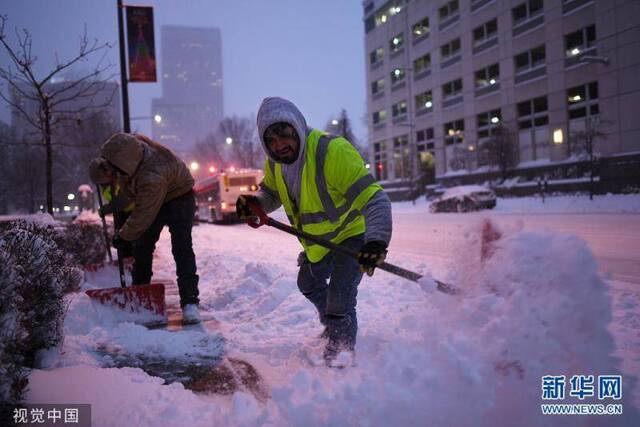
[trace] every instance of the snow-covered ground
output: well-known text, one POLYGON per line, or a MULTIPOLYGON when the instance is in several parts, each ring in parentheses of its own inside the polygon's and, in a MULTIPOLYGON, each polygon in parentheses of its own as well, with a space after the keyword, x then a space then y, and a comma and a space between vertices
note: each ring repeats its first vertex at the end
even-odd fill
MULTIPOLYGON (((416 284, 380 271, 360 284, 358 301, 359 331, 356 367, 338 371, 316 364, 322 349, 319 324, 313 308, 296 288, 297 239, 266 227, 254 231, 245 225, 199 225, 193 229, 200 278, 201 305, 205 319, 217 318, 216 326, 178 331, 152 330, 120 320, 111 310, 94 307, 82 293, 70 297, 63 354, 47 369, 32 372, 28 400, 35 403, 92 403, 94 425, 373 425, 637 425, 640 394, 635 382, 640 373, 640 272, 635 270, 640 263, 640 214, 584 214, 582 200, 550 202, 534 210, 536 200, 509 208, 508 202, 500 198, 496 212, 465 214, 429 214, 425 202, 394 204, 394 236, 387 261, 457 285, 464 290, 459 297, 426 291, 416 284), (540 415, 542 375, 575 375, 623 374, 623 416, 553 417, 540 415), (224 395, 193 392, 178 382, 169 383, 138 368, 163 359, 177 365, 195 365, 224 356, 251 362, 261 376, 269 397, 262 399, 246 390, 224 395), (503 236, 483 249, 482 229, 486 217, 503 236)), ((174 278, 174 267, 166 230, 159 242, 155 264, 156 278, 174 278)), ((116 270, 108 268, 87 276, 86 287, 105 287, 117 284, 116 270)), ((637 195, 620 202, 624 208, 605 212, 621 212, 628 206, 640 206, 637 195)), ((560 403, 579 402, 573 396, 560 403)), ((599 403, 595 397, 585 403, 599 403)))

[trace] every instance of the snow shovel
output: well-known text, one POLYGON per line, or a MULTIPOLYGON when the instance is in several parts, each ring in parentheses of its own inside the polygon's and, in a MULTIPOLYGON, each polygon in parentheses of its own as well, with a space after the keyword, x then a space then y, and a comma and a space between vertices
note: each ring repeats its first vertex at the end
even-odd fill
POLYGON ((127 312, 139 314, 149 314, 160 316, 164 321, 166 317, 165 292, 164 283, 153 283, 145 285, 133 285, 127 288, 125 278, 124 265, 120 249, 116 249, 118 266, 119 270, 120 283, 120 287, 101 289, 97 289, 87 290, 86 293, 91 299, 105 305, 115 306, 127 312))
MULTIPOLYGON (((315 243, 331 250, 337 253, 358 259, 358 252, 320 237, 312 235, 308 233, 285 224, 270 217, 263 211, 261 207, 252 201, 247 202, 249 207, 257 217, 257 219, 253 218, 246 220, 251 227, 256 228, 266 224, 285 232, 315 243)), ((424 276, 392 264, 383 262, 376 267, 380 269, 420 284, 422 286, 421 280, 424 276)), ((459 294, 460 290, 448 284, 434 280, 437 290, 444 293, 454 295, 459 294)))

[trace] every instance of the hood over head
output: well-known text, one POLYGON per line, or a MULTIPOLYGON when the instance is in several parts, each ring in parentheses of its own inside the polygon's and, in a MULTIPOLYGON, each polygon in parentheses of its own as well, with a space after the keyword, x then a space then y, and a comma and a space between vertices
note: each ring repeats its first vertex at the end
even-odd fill
POLYGON ((103 145, 101 149, 101 153, 103 158, 129 176, 133 176, 144 156, 144 150, 143 143, 134 136, 126 133, 116 133, 109 138, 103 145))
POLYGON ((298 152, 298 157, 293 163, 297 163, 304 155, 306 144, 306 139, 308 131, 306 121, 303 115, 293 103, 285 99, 278 97, 268 97, 263 100, 257 115, 257 124, 260 140, 265 152, 274 162, 278 162, 278 159, 274 157, 264 142, 264 133, 266 129, 274 123, 285 122, 292 126, 296 131, 300 139, 300 146, 298 152))
POLYGON ((108 166, 106 160, 102 158, 95 158, 91 160, 89 167, 89 173, 91 181, 96 184, 102 185, 106 185, 110 183, 109 177, 106 171, 108 166))

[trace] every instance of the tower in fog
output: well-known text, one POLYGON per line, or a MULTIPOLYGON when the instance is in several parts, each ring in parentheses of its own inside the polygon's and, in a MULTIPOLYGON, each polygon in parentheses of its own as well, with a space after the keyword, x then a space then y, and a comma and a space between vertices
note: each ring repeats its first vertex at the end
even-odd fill
POLYGON ((179 26, 161 26, 161 65, 162 97, 153 99, 152 104, 152 115, 162 117, 159 122, 154 121, 152 131, 153 138, 170 147, 179 154, 186 155, 195 145, 196 141, 202 138, 208 133, 214 131, 223 116, 223 94, 221 34, 219 28, 210 28, 179 26))

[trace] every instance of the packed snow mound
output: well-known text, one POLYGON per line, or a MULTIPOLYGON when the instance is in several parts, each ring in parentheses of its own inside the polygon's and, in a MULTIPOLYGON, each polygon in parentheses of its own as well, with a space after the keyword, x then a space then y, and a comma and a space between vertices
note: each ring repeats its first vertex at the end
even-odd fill
MULTIPOLYGON (((60 369, 32 374, 29 401, 75 401, 81 389, 83 401, 94 403, 97 425, 135 424, 142 426, 160 425, 416 425, 545 426, 555 422, 565 425, 592 425, 601 421, 592 417, 552 418, 540 414, 541 380, 543 375, 621 374, 620 362, 613 357, 614 341, 607 329, 612 319, 610 290, 598 275, 592 253, 579 238, 542 231, 498 230, 488 222, 469 227, 449 267, 426 271, 430 260, 395 259, 392 252, 389 261, 422 273, 425 278, 419 285, 383 272, 364 278, 359 287, 358 308, 359 331, 355 367, 331 369, 314 362, 322 353, 321 328, 314 308, 297 289, 295 256, 299 250, 296 240, 274 234, 270 240, 253 231, 204 225, 194 229, 194 243, 199 262, 201 309, 220 321, 227 356, 240 355, 254 365, 267 384, 269 398, 263 402, 242 391, 227 396, 196 394, 179 384, 168 385, 136 368, 111 369, 120 353, 139 355, 150 354, 186 362, 218 353, 215 335, 186 330, 180 332, 150 331, 94 309, 83 296, 71 302, 65 326, 65 352, 58 366, 71 371, 55 376, 60 369), (433 277, 462 289, 459 295, 449 295, 434 290, 433 277), (231 247, 227 243, 232 237, 238 245, 231 247), (67 386, 70 377, 79 387, 67 386), (107 355, 95 352, 106 347, 107 355)), ((607 418, 605 422, 631 426, 638 415, 631 399, 636 379, 625 373, 623 383, 624 415, 607 418)), ((157 265, 162 276, 169 277, 173 272, 167 234, 159 244, 157 265)), ((114 280, 116 273, 101 278, 100 273, 86 275, 94 287, 114 280)), ((561 403, 577 403, 569 397, 561 403)))
MULTIPOLYGON (((435 425, 512 425, 516 419, 519 425, 547 425, 550 420, 539 415, 541 400, 541 378, 545 375, 603 374, 619 372, 618 361, 610 355, 614 350, 613 340, 606 327, 611 322, 611 306, 608 288, 598 276, 595 262, 585 243, 574 237, 541 232, 517 231, 494 241, 490 258, 480 259, 480 238, 462 249, 458 272, 445 280, 464 288, 464 296, 454 297, 431 291, 428 280, 417 287, 430 291, 421 298, 416 294, 413 299, 397 298, 398 312, 386 314, 386 322, 379 322, 380 329, 372 332, 371 318, 358 347, 358 367, 342 375, 330 373, 324 378, 299 374, 291 385, 283 387, 277 394, 291 400, 280 405, 288 421, 294 424, 305 421, 310 425, 367 423, 371 425, 422 425, 426 422, 435 425), (350 402, 331 406, 330 412, 320 402, 350 402)), ((387 285, 397 289, 408 286, 404 282, 393 280, 387 285)), ((624 386, 630 397, 633 381, 630 377, 624 386)), ((564 420, 578 425, 586 420, 564 420)), ((577 399, 571 398, 564 402, 577 403, 577 399)))

